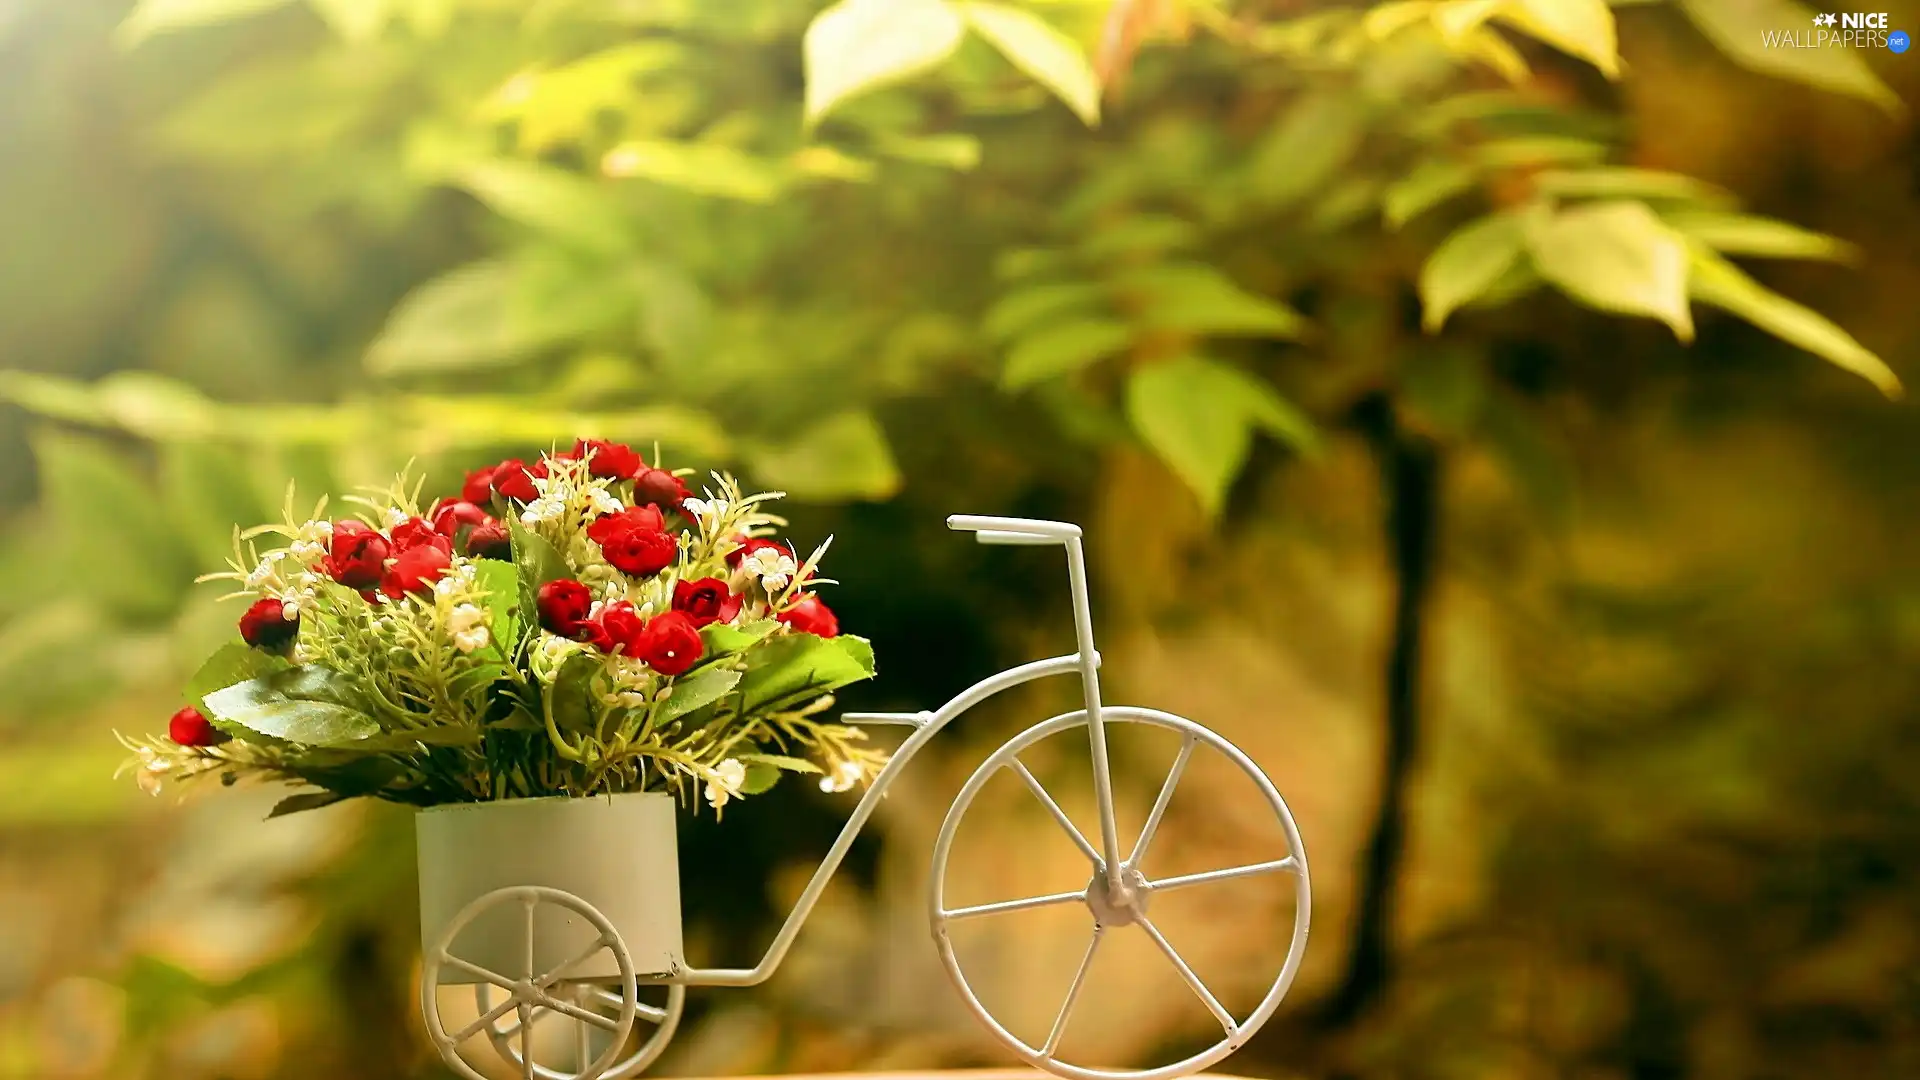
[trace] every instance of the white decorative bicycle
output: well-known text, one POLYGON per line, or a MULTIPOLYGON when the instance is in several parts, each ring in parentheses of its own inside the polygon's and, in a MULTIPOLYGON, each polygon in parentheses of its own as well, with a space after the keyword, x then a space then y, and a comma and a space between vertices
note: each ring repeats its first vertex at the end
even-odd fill
POLYGON ((848 714, 847 723, 904 725, 912 730, 860 800, 759 963, 750 968, 694 968, 682 962, 671 802, 659 794, 620 796, 626 804, 573 800, 530 800, 543 815, 584 814, 570 803, 631 808, 606 831, 583 842, 601 858, 562 869, 540 859, 539 824, 529 824, 528 841, 495 843, 501 832, 488 833, 488 881, 444 882, 479 860, 429 860, 429 853, 450 845, 477 846, 472 834, 422 823, 423 1011, 430 1036, 450 1068, 468 1080, 487 1080, 461 1054, 459 1047, 482 1036, 525 1080, 616 1080, 636 1074, 658 1058, 676 1031, 688 986, 742 987, 770 978, 889 786, 922 747, 959 715, 1004 690, 1050 676, 1077 674, 1085 707, 1035 724, 998 748, 967 781, 947 814, 934 845, 928 911, 941 961, 967 1007, 990 1033, 1026 1063, 1072 1080, 1160 1080, 1202 1071, 1236 1051, 1271 1018, 1299 970, 1309 932, 1310 890, 1306 855, 1294 818, 1269 778, 1239 748, 1201 724, 1157 710, 1102 705, 1081 530, 1071 523, 956 515, 947 524, 988 544, 1061 545, 1066 549, 1077 651, 1001 672, 974 685, 935 711, 848 714), (1066 1061, 1059 1054, 1063 1035, 1102 941, 1136 927, 1222 1027, 1220 1039, 1183 1059, 1150 1068, 1099 1068, 1066 1061), (1153 897, 1171 890, 1269 873, 1293 876, 1293 916, 1284 959, 1272 984, 1247 1015, 1238 1018, 1215 995, 1148 916, 1153 897), (1018 1038, 984 1006, 956 955, 949 928, 965 919, 1064 905, 1082 905, 1092 916, 1091 938, 1046 1038, 1038 1046, 1018 1038), (1021 781, 1089 864, 1088 883, 1070 891, 962 907, 947 906, 948 865, 959 824, 986 784, 1004 768, 1021 781), (1285 849, 1271 859, 1209 871, 1155 878, 1148 871, 1150 849, 1172 797, 1196 750, 1219 754, 1251 781, 1282 829, 1285 849), (1136 838, 1125 848, 1116 828, 1108 729, 1115 724, 1136 724, 1175 733, 1181 746, 1136 838), (1049 739, 1081 728, 1089 740, 1099 835, 1084 835, 1020 756, 1049 739), (593 872, 607 864, 605 842, 632 843, 637 836, 650 872, 630 886, 609 886, 593 872), (549 1016, 573 1021, 572 1046, 536 1040, 535 1024, 549 1016), (473 985, 475 1014, 443 1009, 441 987, 473 985), (562 1054, 572 1059, 566 1068, 535 1060, 562 1054))

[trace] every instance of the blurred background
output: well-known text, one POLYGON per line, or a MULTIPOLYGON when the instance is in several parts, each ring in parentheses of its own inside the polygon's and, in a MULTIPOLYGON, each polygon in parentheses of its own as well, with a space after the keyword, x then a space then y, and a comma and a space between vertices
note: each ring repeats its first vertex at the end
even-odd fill
MULTIPOLYGON (((183 681, 238 616, 191 579, 222 564, 234 526, 277 517, 290 478, 305 504, 416 464, 449 493, 465 468, 598 434, 783 491, 801 544, 827 537, 841 626, 873 639, 882 675, 845 705, 920 709, 1001 668, 1071 648, 1064 576, 1044 552, 975 548, 941 527, 952 511, 1062 517, 1087 525, 1108 699, 1187 714, 1244 747, 1288 797, 1313 861, 1315 932, 1299 980, 1274 1021, 1224 1068, 1257 1077, 1625 1079, 1920 1076, 1920 433, 1887 372, 1920 377, 1920 145, 1903 103, 1920 101, 1920 61, 1883 47, 1768 47, 1766 33, 1809 34, 1814 12, 1787 1, 1386 3, 850 0, 817 26, 814 0, 0 0, 0 1074, 6 1078, 439 1078, 414 1005, 419 951, 409 813, 351 804, 266 822, 277 790, 138 793, 112 732, 162 732, 183 681)), ((1001 740, 1072 705, 1070 685, 999 698, 939 740, 889 798, 777 978, 756 990, 698 991, 660 1073, 680 1076, 1004 1063, 946 985, 922 918, 931 839, 961 782, 1001 740)), ((681 832, 689 947, 696 963, 751 963, 852 804, 793 783, 681 832)), ((1148 1063, 1218 1036, 1156 954, 1116 953, 1069 1040, 1096 1061, 1148 1063)), ((954 869, 983 900, 1048 891, 1080 871, 1034 805, 983 799, 954 869)), ((1167 931, 1204 977, 1259 997, 1284 945, 1284 912, 1227 885, 1167 931)), ((969 953, 994 1007, 1046 1024, 1078 959, 1086 930, 1008 917, 969 953)), ((1173 803, 1163 849, 1200 867, 1262 858, 1250 793, 1196 772, 1173 803)), ((1123 817, 1153 798, 1167 759, 1123 756, 1123 817)))

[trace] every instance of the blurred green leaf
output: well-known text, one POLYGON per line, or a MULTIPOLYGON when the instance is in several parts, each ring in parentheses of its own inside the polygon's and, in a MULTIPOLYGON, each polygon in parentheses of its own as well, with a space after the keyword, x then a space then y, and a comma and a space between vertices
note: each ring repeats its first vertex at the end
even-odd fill
POLYGON ((1246 460, 1256 427, 1265 429, 1299 447, 1314 445, 1311 423, 1264 382, 1220 362, 1194 355, 1147 364, 1131 374, 1125 391, 1128 418, 1149 447, 1191 488, 1208 515, 1218 514, 1230 485, 1246 460))
POLYGON ((758 448, 749 457, 753 472, 760 482, 802 500, 885 499, 897 492, 902 481, 883 429, 870 413, 856 410, 836 414, 806 430, 788 444, 758 448))
POLYGON ((1730 198, 1725 191, 1715 186, 1685 175, 1656 170, 1614 167, 1596 167, 1574 170, 1549 170, 1538 173, 1532 178, 1535 189, 1542 194, 1559 198, 1660 199, 1712 202, 1724 201, 1730 198))
POLYGON ((1691 252, 1690 292, 1694 298, 1733 313, 1766 331, 1868 380, 1891 399, 1904 395, 1900 380, 1884 361, 1822 315, 1766 289, 1726 259, 1697 246, 1691 252))
POLYGON ((116 38, 123 47, 133 47, 156 34, 174 30, 229 21, 288 4, 291 0, 141 0, 117 29, 116 38))
POLYGON ((230 448, 203 442, 172 441, 161 444, 162 475, 168 503, 182 531, 194 546, 199 566, 208 569, 223 567, 233 555, 235 527, 247 528, 267 520, 268 513, 255 491, 246 461, 230 448))
POLYGON ((1077 42, 1030 12, 997 3, 969 2, 958 5, 967 23, 1021 70, 1053 92, 1089 126, 1098 125, 1100 118, 1100 86, 1089 60, 1077 42))
POLYGON ((614 202, 601 186, 574 173, 555 168, 510 160, 470 163, 459 169, 454 180, 501 216, 533 228, 579 250, 600 255, 619 255, 631 249, 629 230, 614 202))
POLYGON ((1492 140, 1474 148, 1472 156, 1482 169, 1528 169, 1567 165, 1590 165, 1603 161, 1608 155, 1608 148, 1605 144, 1586 139, 1551 136, 1528 136, 1492 140))
POLYGON ((1764 33, 1770 31, 1807 33, 1815 10, 1789 0, 1681 0, 1680 7, 1705 37, 1728 58, 1748 70, 1872 102, 1898 116, 1905 108, 1891 89, 1875 75, 1858 50, 1835 43, 1830 47, 1769 47, 1764 33))
POLYGON ((1453 312, 1489 289, 1519 259, 1526 242, 1524 217, 1520 212, 1508 211, 1486 216, 1462 226, 1447 237, 1426 261, 1420 273, 1419 290, 1423 307, 1423 324, 1428 333, 1439 331, 1453 312))
POLYGON ((1389 226, 1398 229, 1422 213, 1472 189, 1478 181, 1478 174, 1466 165, 1445 159, 1430 159, 1420 163, 1402 179, 1393 183, 1386 189, 1383 209, 1389 226))
POLYGON ((1496 18, 1562 51, 1590 62, 1609 78, 1618 78, 1620 70, 1614 17, 1605 0, 1502 0, 1496 18))
POLYGON ((1058 282, 1033 285, 1004 294, 986 313, 982 322, 983 331, 993 339, 1005 341, 1032 331, 1036 325, 1060 315, 1084 312, 1103 303, 1106 293, 1104 289, 1086 282, 1058 282))
POLYGON ((67 560, 76 589, 135 617, 153 617, 173 611, 191 575, 192 558, 185 540, 159 500, 153 497, 150 483, 136 474, 100 443, 79 437, 42 431, 33 441, 43 494, 61 525, 60 551, 67 560))
POLYGON ((805 117, 814 123, 848 98, 922 74, 951 56, 964 39, 965 25, 959 14, 944 0, 841 0, 820 13, 807 28, 803 42, 806 78, 805 117))
POLYGON ((700 194, 758 203, 770 202, 779 195, 785 183, 781 170, 773 163, 724 145, 658 140, 636 140, 621 144, 603 157, 602 168, 608 175, 623 178, 638 178, 700 194))
POLYGON ((1016 389, 1073 372, 1125 349, 1133 339, 1133 331, 1124 324, 1109 318, 1077 317, 1069 320, 1044 326, 1019 339, 1010 350, 1002 376, 1002 385, 1009 389, 1016 389))
POLYGON ((741 794, 752 795, 765 793, 776 786, 782 775, 782 770, 770 764, 756 762, 747 765, 745 776, 741 786, 741 794))
POLYGON ((1284 304, 1247 292, 1213 267, 1191 263, 1171 263, 1127 273, 1114 281, 1117 288, 1136 297, 1143 306, 1135 322, 1143 329, 1214 335, 1246 335, 1296 340, 1306 328, 1304 318, 1284 304))
POLYGON ((1692 340, 1693 330, 1687 283, 1689 261, 1684 241, 1643 203, 1624 201, 1585 204, 1558 212, 1528 229, 1527 247, 1541 276, 1575 299, 1605 312, 1654 317, 1668 324, 1683 343, 1692 340))
POLYGON ((1253 149, 1250 166, 1255 198, 1267 207, 1286 207, 1327 185, 1335 173, 1350 161, 1366 136, 1366 104, 1353 94, 1332 91, 1305 94, 1288 107, 1273 130, 1253 149))
POLYGON ((1842 240, 1772 219, 1744 214, 1689 210, 1663 213, 1663 220, 1681 235, 1722 254, 1759 257, 1826 260, 1841 263, 1856 263, 1860 257, 1858 248, 1842 240))
POLYGON ((632 296, 604 280, 594 281, 574 274, 563 264, 494 259, 468 263, 418 287, 398 305, 367 352, 367 368, 376 374, 391 375, 481 368, 511 363, 600 326, 613 324, 631 308, 632 296))

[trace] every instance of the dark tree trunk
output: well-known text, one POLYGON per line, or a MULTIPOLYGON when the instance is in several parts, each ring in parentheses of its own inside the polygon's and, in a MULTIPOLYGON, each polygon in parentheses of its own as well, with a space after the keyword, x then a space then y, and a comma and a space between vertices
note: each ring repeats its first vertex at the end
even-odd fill
POLYGON ((1388 985, 1392 971, 1391 938, 1406 838, 1408 790, 1421 739, 1420 692, 1425 613, 1432 586, 1439 519, 1440 453, 1434 441, 1400 426, 1390 399, 1380 394, 1361 403, 1354 419, 1368 438, 1381 471, 1387 548, 1396 592, 1384 674, 1385 729, 1377 812, 1358 875, 1358 895, 1344 975, 1326 1004, 1323 1019, 1329 1027, 1345 1026, 1361 1016, 1388 985))

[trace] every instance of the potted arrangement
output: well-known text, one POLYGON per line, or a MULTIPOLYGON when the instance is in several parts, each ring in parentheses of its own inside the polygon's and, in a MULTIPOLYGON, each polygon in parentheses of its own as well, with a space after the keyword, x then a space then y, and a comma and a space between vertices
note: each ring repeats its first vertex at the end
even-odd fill
MULTIPOLYGON (((366 796, 416 806, 423 943, 435 941, 475 898, 510 885, 556 890, 590 904, 626 945, 625 976, 673 973, 682 966, 675 815, 713 810, 769 789, 785 773, 815 774, 824 790, 846 790, 868 781, 886 761, 858 729, 824 721, 833 690, 874 674, 868 642, 840 632, 836 616, 816 593, 824 544, 804 558, 775 532, 786 523, 766 511, 778 493, 747 495, 725 474, 696 497, 684 478, 618 443, 586 440, 528 463, 517 458, 468 473, 458 495, 422 504, 419 480, 348 499, 352 513, 330 517, 326 501, 300 516, 289 491, 285 521, 237 532, 228 579, 250 603, 237 622, 240 640, 220 648, 193 677, 164 737, 124 738, 142 787, 207 776, 303 785, 274 809, 276 816, 366 796)), ((462 955, 484 969, 520 971, 526 935, 476 925, 462 955)), ((535 936, 539 970, 565 964, 580 935, 561 925, 535 936)), ((565 973, 579 979, 620 977, 604 952, 565 973)), ((565 923, 576 915, 560 907, 544 913, 565 923)))

